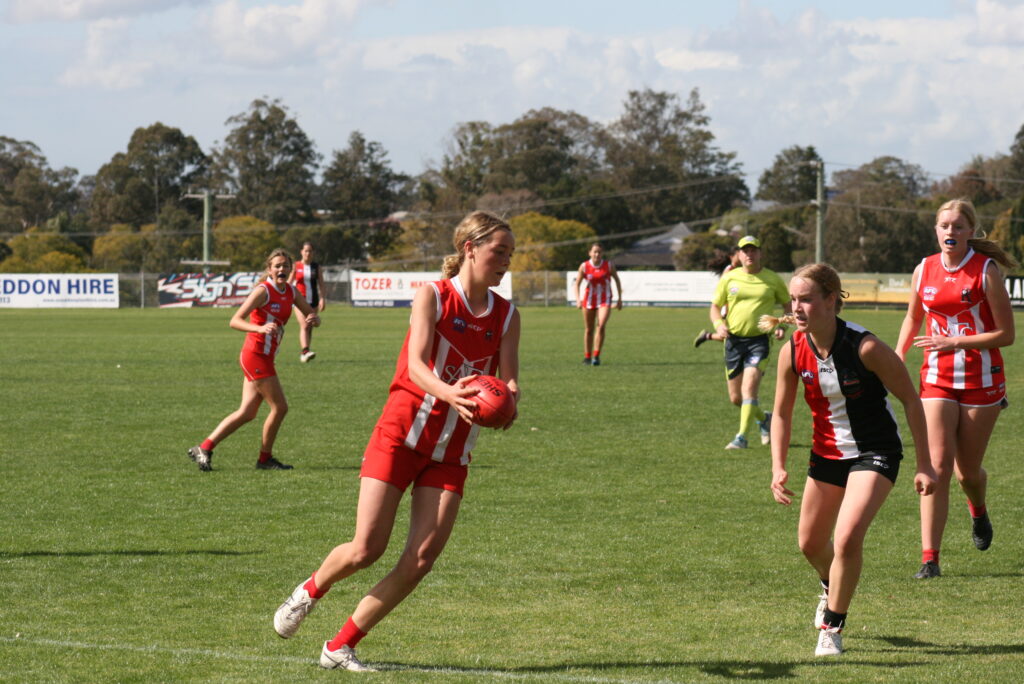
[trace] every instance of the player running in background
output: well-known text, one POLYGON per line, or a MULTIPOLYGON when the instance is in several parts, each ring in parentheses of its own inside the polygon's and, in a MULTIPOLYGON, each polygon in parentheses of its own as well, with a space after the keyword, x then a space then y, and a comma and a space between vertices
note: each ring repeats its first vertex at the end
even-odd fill
MULTIPOLYGON (((725 337, 724 346, 727 384, 730 401, 740 408, 739 430, 725 449, 744 449, 749 446, 746 435, 755 422, 759 427, 762 444, 770 443, 770 416, 761 409, 758 402, 759 387, 770 352, 769 335, 758 328, 758 323, 762 315, 770 314, 778 306, 789 312, 789 296, 784 282, 776 273, 762 266, 760 241, 755 237, 747 235, 738 241, 741 267, 730 270, 718 281, 710 308, 710 318, 718 335, 725 337)), ((785 334, 785 325, 779 325, 771 334, 781 340, 785 334)))
POLYGON ((954 473, 967 497, 974 545, 980 550, 988 549, 994 535, 986 506, 987 474, 981 463, 1000 411, 1006 404, 1005 374, 999 348, 1012 345, 1016 333, 1010 300, 997 263, 1011 270, 1018 264, 995 243, 975 237, 978 220, 972 203, 961 199, 944 203, 937 212, 935 229, 940 252, 924 259, 914 271, 910 301, 897 344, 897 352, 903 359, 911 345, 924 350, 920 389, 928 426, 929 451, 939 480, 936 495, 920 501, 922 552, 922 565, 915 577, 921 579, 940 576, 939 551, 948 515, 951 478, 954 473), (926 334, 918 336, 924 319, 928 318, 926 334))
POLYGON ((589 258, 580 265, 575 282, 577 307, 582 310, 585 328, 584 335, 584 364, 596 366, 600 365, 600 355, 605 336, 605 328, 610 315, 612 297, 611 280, 615 281, 617 292, 617 309, 622 310, 622 286, 614 265, 603 258, 603 247, 598 243, 593 243, 589 251, 589 258), (585 295, 581 298, 580 288, 586 283, 585 295))
POLYGON ((823 589, 813 624, 820 630, 815 655, 837 655, 843 652, 841 633, 863 564, 863 544, 868 528, 894 485, 900 466, 903 446, 894 414, 887 398, 888 391, 902 402, 915 444, 917 460, 914 487, 920 494, 929 495, 935 487, 935 475, 928 457, 924 410, 905 366, 892 349, 862 327, 838 318, 844 294, 838 274, 827 264, 814 264, 798 269, 791 280, 789 289, 797 330, 779 353, 773 421, 771 493, 777 502, 789 506, 794 493, 785 487, 788 479, 786 464, 792 429, 793 408, 800 385, 813 418, 813 444, 800 513, 798 536, 800 549, 817 573, 823 589))
POLYGON ((256 416, 261 403, 265 400, 271 408, 263 426, 260 451, 256 468, 271 470, 285 470, 293 468, 273 458, 272 451, 279 428, 289 408, 273 363, 282 338, 285 324, 291 315, 293 308, 305 314, 304 325, 317 326, 321 323, 316 313, 306 300, 287 280, 292 268, 292 259, 284 249, 275 249, 266 260, 266 278, 255 287, 232 317, 229 324, 234 329, 245 332, 246 336, 239 360, 244 374, 241 405, 238 409, 223 419, 206 440, 188 450, 188 454, 201 471, 210 471, 214 447, 256 416))
MULTIPOLYGON (((326 300, 323 295, 324 289, 322 270, 319 263, 313 261, 314 255, 314 248, 311 242, 305 242, 301 250, 301 259, 297 262, 289 280, 299 291, 318 314, 324 311, 326 300)), ((312 360, 317 354, 310 349, 312 334, 312 327, 305 324, 305 314, 300 310, 296 310, 296 316, 300 325, 299 334, 301 351, 299 360, 304 363, 312 360)))
POLYGON ((500 374, 518 400, 520 317, 516 307, 489 289, 499 285, 510 264, 515 242, 508 224, 490 213, 476 211, 465 217, 455 229, 453 241, 457 254, 445 258, 441 280, 421 287, 414 298, 407 337, 401 351, 387 401, 364 454, 353 539, 334 548, 308 580, 301 583, 275 613, 274 628, 283 639, 293 636, 308 613, 335 583, 373 564, 386 550, 403 492, 413 485, 409 528, 404 548, 394 568, 364 596, 337 635, 322 646, 320 665, 328 669, 369 670, 356 656, 354 648, 366 634, 416 588, 442 552, 452 531, 462 498, 470 456, 480 428, 472 423, 475 389, 465 387, 470 378, 483 374, 500 374))

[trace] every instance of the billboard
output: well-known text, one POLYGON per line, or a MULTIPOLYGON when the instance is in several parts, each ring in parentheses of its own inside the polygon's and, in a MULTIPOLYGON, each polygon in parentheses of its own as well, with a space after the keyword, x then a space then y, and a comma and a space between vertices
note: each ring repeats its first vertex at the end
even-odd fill
POLYGON ((119 274, 105 274, 79 273, 77 274, 0 274, 0 308, 119 308, 119 274))
MULTIPOLYGON (((618 271, 624 293, 623 306, 698 307, 709 306, 719 277, 709 272, 655 271, 618 271)), ((576 290, 574 285, 577 272, 569 270, 566 274, 566 303, 576 306, 576 290)), ((618 296, 614 281, 611 280, 615 302, 618 296)))
MULTIPOLYGON (((417 290, 425 284, 442 279, 439 272, 384 272, 370 273, 352 271, 350 276, 352 304, 356 307, 410 307, 417 290)), ((511 274, 506 273, 499 286, 491 289, 506 299, 512 300, 511 274)))
POLYGON ((239 273, 204 274, 200 273, 178 274, 162 274, 158 280, 158 303, 161 308, 180 307, 236 307, 242 303, 262 277, 263 273, 239 273))

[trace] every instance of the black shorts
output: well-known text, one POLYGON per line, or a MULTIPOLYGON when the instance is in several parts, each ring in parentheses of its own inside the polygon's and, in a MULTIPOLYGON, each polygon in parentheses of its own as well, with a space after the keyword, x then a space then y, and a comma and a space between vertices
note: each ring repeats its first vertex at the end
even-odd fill
POLYGON ((742 337, 729 335, 724 343, 727 378, 732 379, 738 376, 748 367, 755 367, 763 371, 768 359, 770 349, 769 338, 766 334, 752 337, 742 337))
POLYGON ((866 452, 855 458, 847 459, 831 459, 820 456, 812 451, 808 469, 808 477, 826 483, 845 488, 850 473, 857 471, 869 471, 879 473, 895 484, 899 471, 902 454, 879 454, 871 452, 866 452))

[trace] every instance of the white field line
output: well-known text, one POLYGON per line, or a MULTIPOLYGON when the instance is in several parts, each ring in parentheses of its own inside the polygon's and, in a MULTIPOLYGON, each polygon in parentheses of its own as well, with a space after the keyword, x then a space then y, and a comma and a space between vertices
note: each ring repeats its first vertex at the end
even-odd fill
MULTIPOLYGON (((50 646, 60 648, 103 651, 121 651, 141 653, 164 654, 179 656, 201 656, 248 662, 293 663, 313 666, 318 664, 318 659, 281 655, 256 655, 200 648, 181 648, 153 645, 111 644, 100 644, 19 636, 0 636, 0 643, 50 646)), ((527 680, 536 679, 574 683, 609 684, 629 684, 645 680, 614 678, 551 672, 513 672, 501 670, 412 666, 382 663, 367 663, 380 670, 417 672, 444 676, 489 677, 508 680, 527 680)), ((651 684, 669 684, 678 680, 661 679, 651 684)))

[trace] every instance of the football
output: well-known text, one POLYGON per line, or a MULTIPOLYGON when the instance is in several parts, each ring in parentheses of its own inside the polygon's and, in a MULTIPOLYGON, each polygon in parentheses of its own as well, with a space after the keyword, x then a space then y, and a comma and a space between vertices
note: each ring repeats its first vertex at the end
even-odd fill
POLYGON ((495 376, 483 375, 477 377, 465 386, 479 389, 479 393, 471 398, 478 406, 473 419, 475 423, 483 427, 496 428, 501 428, 508 424, 516 415, 516 403, 515 399, 506 383, 495 376))

